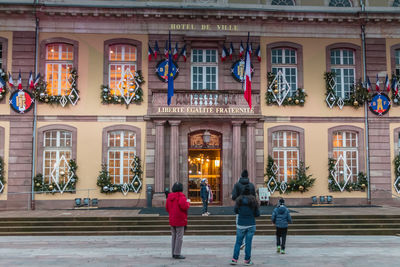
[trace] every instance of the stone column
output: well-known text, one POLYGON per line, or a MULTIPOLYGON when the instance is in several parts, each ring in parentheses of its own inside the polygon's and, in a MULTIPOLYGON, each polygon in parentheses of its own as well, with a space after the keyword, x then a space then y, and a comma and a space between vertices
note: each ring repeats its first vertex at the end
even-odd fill
POLYGON ((165 174, 165 158, 164 137, 164 125, 166 121, 155 121, 156 131, 155 153, 154 158, 155 156, 155 185, 154 192, 157 193, 164 192, 165 174))
POLYGON ((233 131, 232 129, 233 135, 232 154, 232 187, 241 175, 242 168, 241 163, 242 163, 241 142, 241 125, 244 121, 232 121, 233 131))
POLYGON ((172 187, 175 182, 179 181, 179 127, 180 121, 169 121, 170 127, 171 125, 170 144, 170 192, 172 188, 172 187))
POLYGON ((247 127, 247 168, 249 175, 250 182, 255 183, 256 179, 255 174, 256 176, 256 159, 255 142, 256 144, 255 135, 255 127, 257 122, 255 121, 246 121, 247 127))

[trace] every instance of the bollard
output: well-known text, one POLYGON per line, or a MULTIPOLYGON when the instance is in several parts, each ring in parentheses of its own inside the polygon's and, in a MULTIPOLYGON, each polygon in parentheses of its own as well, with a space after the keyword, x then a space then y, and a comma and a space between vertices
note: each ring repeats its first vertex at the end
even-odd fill
POLYGON ((152 207, 152 206, 153 190, 151 185, 147 185, 146 191, 147 207, 152 207))

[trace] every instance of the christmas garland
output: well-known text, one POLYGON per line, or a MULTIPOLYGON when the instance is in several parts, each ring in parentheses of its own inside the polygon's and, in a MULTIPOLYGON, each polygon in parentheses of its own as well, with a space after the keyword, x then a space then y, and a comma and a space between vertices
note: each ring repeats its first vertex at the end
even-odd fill
MULTIPOLYGON (((78 76, 77 74, 77 70, 73 68, 70 72, 69 83, 70 81, 70 86, 69 90, 64 94, 66 95, 49 95, 47 89, 47 84, 43 77, 40 77, 38 82, 34 89, 33 90, 33 94, 36 100, 43 103, 62 105, 60 100, 64 97, 68 98, 68 96, 73 89, 76 91, 76 95, 72 94, 69 96, 73 102, 78 95, 79 97, 79 91, 77 88, 77 80, 78 76)), ((66 100, 64 106, 70 104, 70 101, 66 100)))
MULTIPOLYGON (((283 101, 282 104, 283 106, 292 105, 297 105, 304 106, 306 94, 304 89, 300 88, 298 88, 294 94, 294 95, 286 97, 283 101)), ((269 105, 278 105, 278 104, 274 96, 274 92, 276 94, 278 93, 278 89, 273 90, 269 88, 271 84, 272 84, 274 80, 276 75, 271 72, 267 72, 268 87, 265 98, 266 98, 266 104, 269 105)), ((273 88, 277 88, 277 83, 275 83, 275 87, 273 88)))
MULTIPOLYGON (((371 97, 367 90, 360 81, 350 87, 351 92, 350 93, 350 97, 347 99, 342 99, 343 101, 343 105, 346 106, 352 106, 357 109, 361 106, 367 101, 371 100, 371 97)), ((330 97, 329 98, 329 101, 333 103, 338 101, 340 99, 339 98, 336 94, 336 93, 330 84, 330 83, 332 79, 334 80, 336 76, 337 75, 333 72, 325 72, 324 75, 326 90, 326 98, 330 97)), ((328 103, 327 104, 329 107, 328 103)))
MULTIPOLYGON (((367 178, 366 176, 363 172, 359 172, 357 176, 357 181, 355 182, 348 182, 346 185, 344 189, 349 192, 354 191, 365 191, 368 185, 367 178)), ((333 174, 332 174, 335 170, 336 159, 330 158, 328 160, 328 170, 329 174, 328 179, 328 187, 329 191, 334 192, 341 192, 340 188, 335 181, 333 174)), ((345 182, 339 182, 342 188, 345 182)))
POLYGON ((6 183, 5 181, 4 170, 4 161, 2 157, 0 157, 0 181, 2 184, 0 192, 1 194, 4 190, 4 187, 6 183))
POLYGON ((125 184, 115 184, 111 182, 111 178, 109 174, 108 169, 106 164, 102 164, 102 169, 97 179, 97 184, 100 188, 100 192, 105 193, 126 192, 134 192, 138 193, 142 187, 142 181, 141 177, 142 173, 141 162, 139 157, 135 156, 131 167, 131 171, 133 174, 132 178, 129 183, 125 184))
MULTIPOLYGON (((39 172, 34 178, 34 189, 36 192, 53 193, 53 194, 59 192, 57 188, 57 184, 53 181, 50 182, 52 183, 44 183, 43 175, 39 172)), ((77 165, 75 160, 72 159, 68 161, 68 163, 70 168, 70 172, 73 174, 64 192, 74 193, 76 189, 76 184, 78 180, 78 176, 76 175, 77 165)), ((62 183, 58 184, 60 188, 64 188, 65 184, 66 183, 62 183)), ((63 175, 69 175, 69 173, 65 174, 63 175)))
MULTIPOLYGON (((1 89, 0 87, 0 101, 5 98, 5 96, 7 93, 8 92, 7 85, 4 85, 1 89)), ((0 76, 6 83, 7 84, 8 80, 8 76, 6 72, 2 69, 0 67, 0 76)))
POLYGON ((400 154, 396 156, 394 160, 395 170, 395 179, 396 179, 394 184, 394 188, 395 186, 397 192, 399 192, 400 190, 400 179, 397 178, 400 177, 400 154))
POLYGON ((130 92, 134 95, 133 96, 130 102, 127 104, 123 97, 124 96, 118 95, 115 93, 111 93, 111 89, 110 89, 109 85, 102 85, 100 89, 101 89, 101 93, 100 97, 101 97, 102 104, 126 104, 127 108, 131 103, 140 104, 143 100, 143 91, 141 87, 141 85, 145 82, 141 72, 139 69, 135 74, 134 78, 137 83, 139 86, 136 91, 130 92))
MULTIPOLYGON (((392 103, 393 103, 398 106, 399 104, 400 106, 400 95, 398 91, 397 93, 395 87, 392 86, 391 93, 392 91, 392 103)), ((392 75, 391 84, 393 84, 393 80, 394 76, 396 78, 396 82, 399 82, 400 81, 399 78, 400 80, 400 75, 397 75, 393 73, 392 75)), ((400 88, 397 89, 400 90, 400 88)))
MULTIPOLYGON (((308 191, 314 184, 316 179, 312 178, 312 174, 308 175, 306 173, 309 167, 305 167, 304 162, 300 161, 299 166, 296 170, 296 174, 294 179, 292 179, 286 183, 287 187, 284 192, 281 187, 282 182, 277 181, 276 183, 277 185, 276 190, 279 190, 280 194, 285 193, 287 194, 293 192, 300 192, 302 193, 308 191)), ((268 177, 266 184, 271 186, 275 186, 270 180, 273 176, 276 179, 273 169, 274 161, 273 157, 269 155, 266 169, 266 173, 263 175, 268 177)))

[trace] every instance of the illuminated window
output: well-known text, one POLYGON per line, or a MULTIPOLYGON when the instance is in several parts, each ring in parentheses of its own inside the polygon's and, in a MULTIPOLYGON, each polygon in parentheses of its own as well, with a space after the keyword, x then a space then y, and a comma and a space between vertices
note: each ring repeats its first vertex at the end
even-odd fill
POLYGON ((350 1, 348 0, 330 0, 329 5, 329 6, 334 7, 352 7, 352 5, 350 1))
POLYGON ((72 45, 60 43, 54 43, 46 45, 46 73, 47 91, 49 95, 67 95, 70 87, 69 76, 70 78, 70 71, 73 67, 74 54, 72 45))
POLYGON ((297 89, 297 53, 295 49, 289 48, 276 48, 271 50, 272 56, 271 54, 272 64, 272 73, 277 74, 280 70, 291 88, 289 95, 292 95, 297 89))
POLYGON ((342 156, 344 161, 349 168, 345 168, 343 162, 339 162, 339 166, 338 181, 345 181, 350 178, 350 181, 353 182, 357 180, 358 168, 358 135, 356 132, 346 131, 337 131, 333 133, 333 138, 332 142, 333 152, 333 159, 338 160, 342 156))
POLYGON ((400 75, 400 49, 396 50, 395 51, 395 71, 396 75, 400 75))
POLYGON ((218 63, 217 50, 213 49, 193 49, 191 59, 191 76, 192 80, 191 87, 192 90, 218 90, 218 63))
POLYGON ((278 5, 289 6, 293 6, 295 5, 294 0, 272 0, 271 5, 278 5))
POLYGON ((337 96, 346 99, 350 98, 351 87, 354 83, 356 78, 355 75, 355 71, 356 67, 355 66, 354 51, 349 49, 332 49, 330 53, 331 69, 336 75, 336 85, 335 92, 337 96))
POLYGON ((59 184, 65 184, 68 180, 68 162, 71 158, 72 152, 72 133, 68 131, 56 130, 53 130, 44 132, 43 139, 43 143, 44 147, 43 152, 43 175, 45 183, 50 183, 55 182, 59 184), (65 160, 61 160, 64 155, 65 160), (54 181, 52 175, 53 173, 54 181))
POLYGON ((131 174, 131 164, 136 154, 136 134, 131 131, 121 130, 123 131, 116 131, 108 132, 107 139, 107 145, 108 149, 107 153, 108 169, 112 184, 120 184, 129 183, 129 178, 131 174))
POLYGON ((118 44, 114 45, 110 45, 108 54, 109 60, 109 64, 108 68, 109 72, 109 78, 108 83, 112 93, 114 93, 121 96, 121 92, 116 88, 120 87, 121 89, 128 90, 135 85, 131 85, 129 81, 133 78, 137 69, 137 49, 135 46, 127 44, 118 44), (122 82, 122 84, 119 83, 122 82))
POLYGON ((272 149, 273 157, 275 161, 278 166, 279 170, 277 174, 278 181, 288 181, 295 178, 296 170, 299 166, 299 133, 291 131, 280 131, 272 133, 272 149))

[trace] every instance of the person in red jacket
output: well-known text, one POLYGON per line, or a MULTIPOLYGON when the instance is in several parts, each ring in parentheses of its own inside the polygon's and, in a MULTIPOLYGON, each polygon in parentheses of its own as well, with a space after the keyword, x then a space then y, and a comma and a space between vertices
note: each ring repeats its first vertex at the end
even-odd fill
POLYGON ((172 188, 172 193, 168 194, 168 197, 166 203, 166 209, 169 214, 169 223, 171 227, 172 241, 172 257, 175 259, 185 259, 185 257, 181 255, 181 251, 183 240, 183 236, 185 228, 187 225, 187 213, 190 206, 190 199, 186 199, 186 197, 183 193, 183 185, 177 181, 172 188))

